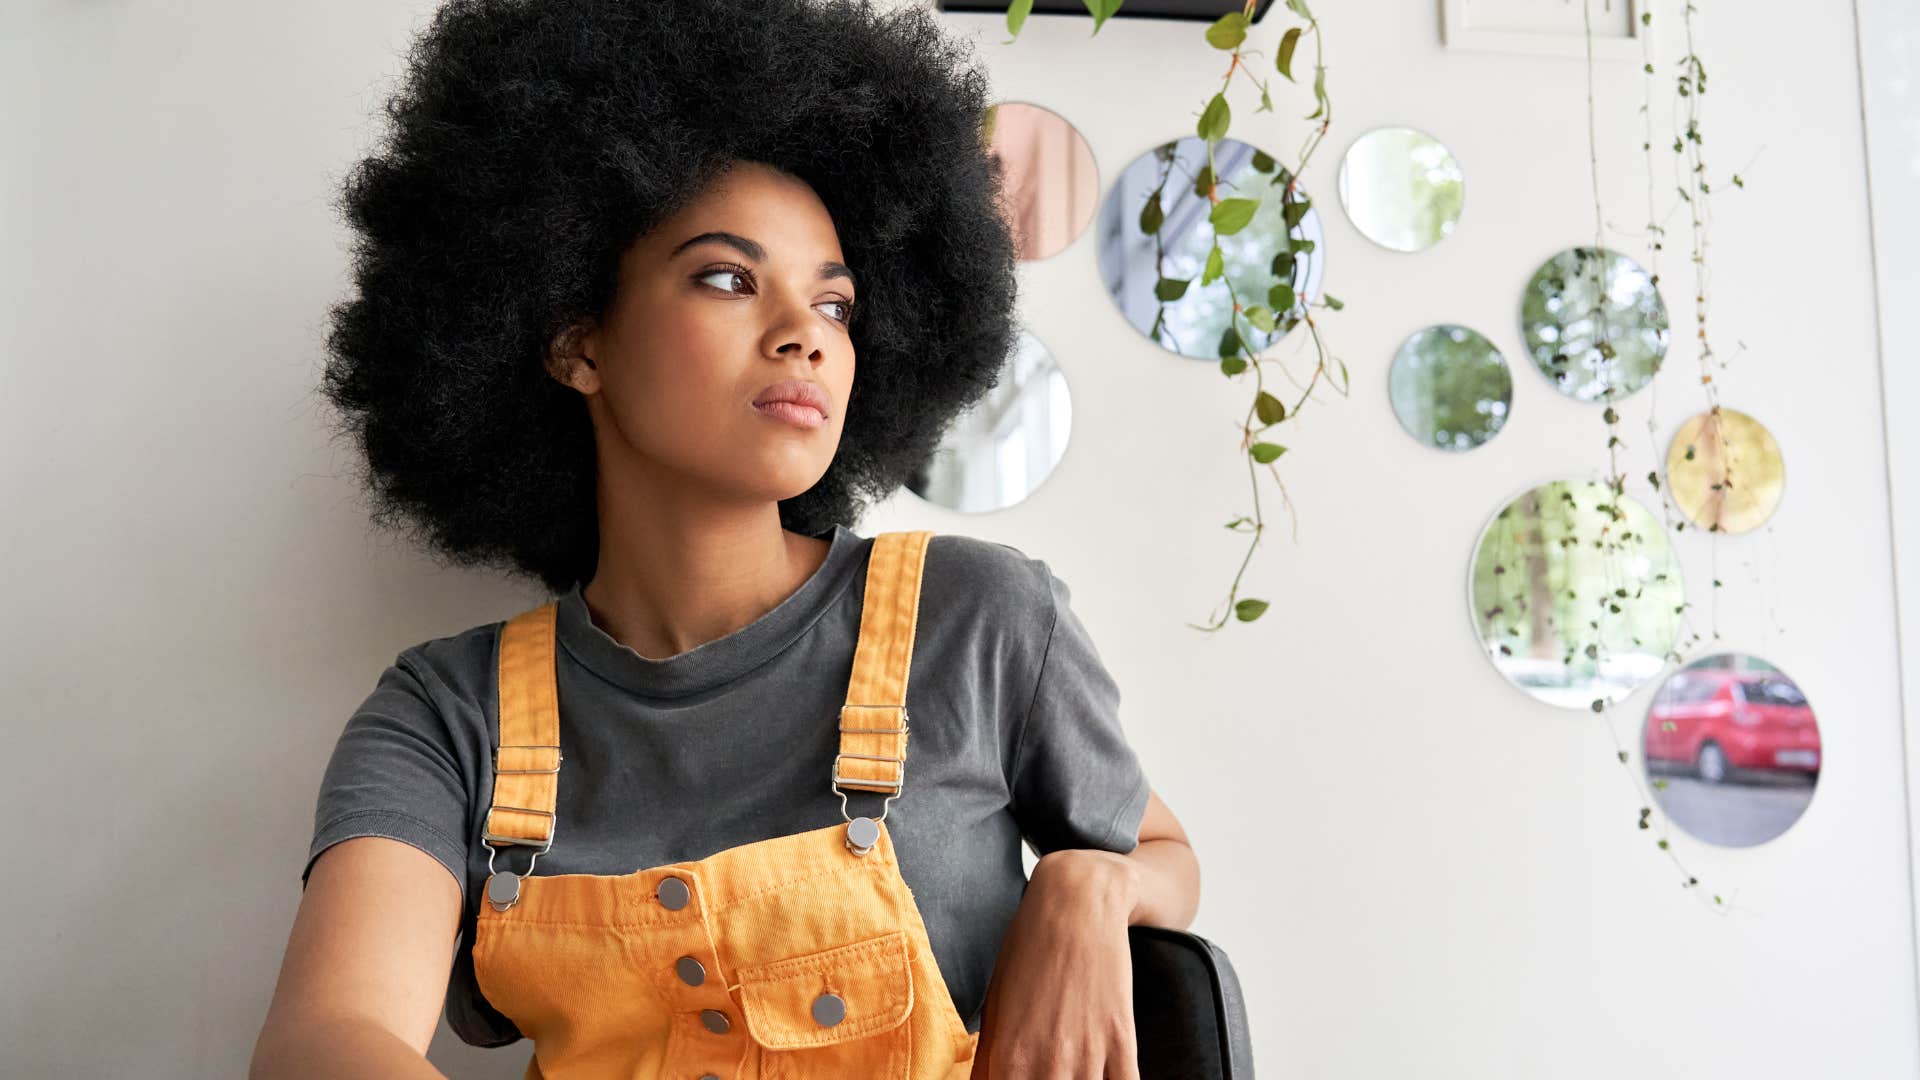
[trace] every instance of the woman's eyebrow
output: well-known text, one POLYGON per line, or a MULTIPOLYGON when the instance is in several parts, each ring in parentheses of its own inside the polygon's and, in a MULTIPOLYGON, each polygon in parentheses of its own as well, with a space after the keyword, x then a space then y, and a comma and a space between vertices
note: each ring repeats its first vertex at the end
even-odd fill
MULTIPOLYGON (((694 236, 680 243, 669 254, 669 259, 694 246, 705 243, 719 243, 735 248, 752 260, 763 261, 766 255, 765 249, 754 240, 725 231, 708 231, 694 236)), ((819 264, 818 273, 821 279, 844 278, 851 284, 855 281, 851 269, 841 262, 829 260, 819 264)))

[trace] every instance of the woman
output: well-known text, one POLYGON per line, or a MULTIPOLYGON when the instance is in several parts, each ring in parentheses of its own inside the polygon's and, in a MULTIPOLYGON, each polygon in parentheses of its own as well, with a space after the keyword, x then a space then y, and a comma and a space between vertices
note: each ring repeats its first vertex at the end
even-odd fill
POLYGON ((527 1076, 1135 1077, 1127 925, 1187 926, 1197 905, 1198 869, 1182 828, 1148 784, 1117 720, 1117 689, 1047 563, 992 541, 922 532, 861 537, 845 525, 924 462, 946 424, 992 386, 1013 339, 1014 255, 997 205, 998 173, 977 136, 986 83, 925 11, 813 0, 457 0, 439 12, 412 54, 388 142, 349 177, 343 206, 356 231, 355 296, 335 309, 325 386, 365 458, 376 520, 409 530, 446 559, 537 579, 555 600, 403 651, 344 729, 321 786, 301 905, 254 1061, 254 1076, 438 1075, 423 1058, 441 1007, 462 1039, 486 1047, 533 1039, 527 1076), (1023 839, 1040 857, 1029 882, 1020 865, 1023 839))

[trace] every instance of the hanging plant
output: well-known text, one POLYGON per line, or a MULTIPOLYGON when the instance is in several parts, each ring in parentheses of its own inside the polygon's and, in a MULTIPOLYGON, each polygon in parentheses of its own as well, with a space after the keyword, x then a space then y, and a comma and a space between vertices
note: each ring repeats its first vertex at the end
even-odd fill
MULTIPOLYGON (((1233 621, 1253 622, 1271 608, 1268 599, 1241 595, 1241 583, 1267 527, 1260 497, 1260 472, 1265 469, 1291 512, 1277 463, 1290 447, 1272 438, 1276 430, 1296 417, 1323 380, 1344 397, 1351 389, 1346 363, 1331 354, 1313 309, 1341 310, 1344 304, 1324 291, 1316 301, 1304 287, 1305 260, 1316 248, 1313 239, 1295 235, 1313 204, 1298 181, 1333 122, 1320 24, 1305 0, 1285 0, 1285 8, 1303 21, 1282 33, 1273 60, 1274 69, 1289 82, 1297 82, 1293 67, 1300 42, 1311 36, 1314 49, 1312 89, 1315 109, 1303 118, 1314 122, 1290 168, 1283 168, 1264 152, 1254 155, 1255 170, 1273 176, 1285 225, 1281 246, 1263 255, 1273 280, 1264 297, 1242 297, 1227 274, 1219 237, 1236 235, 1253 221, 1263 202, 1260 193, 1222 195, 1214 158, 1214 146, 1228 134, 1234 117, 1227 95, 1238 72, 1260 91, 1256 113, 1273 111, 1268 79, 1256 76, 1258 51, 1246 48, 1255 0, 1246 0, 1243 11, 1227 13, 1207 26, 1203 36, 1211 48, 1230 54, 1219 85, 1201 109, 1195 131, 1207 146, 1207 164, 1194 181, 1195 192, 1208 198, 1213 239, 1198 280, 1158 278, 1154 293, 1162 306, 1185 296, 1192 287, 1225 289, 1234 315, 1218 341, 1219 371, 1230 380, 1252 374, 1247 409, 1236 422, 1237 452, 1249 476, 1251 511, 1226 521, 1225 528, 1248 535, 1247 547, 1221 604, 1207 623, 1188 625, 1211 633, 1233 621), (1304 386, 1276 359, 1262 359, 1248 342, 1286 334, 1302 325, 1306 327, 1315 352, 1315 366, 1304 386), (1267 366, 1275 366, 1297 390, 1290 403, 1267 387, 1267 366)), ((1169 167, 1139 213, 1141 231, 1156 238, 1156 266, 1160 256, 1161 194, 1171 175, 1171 142, 1155 150, 1169 167)), ((1085 0, 1095 31, 1122 6, 1120 0, 1085 0)), ((1033 5, 1030 0, 1009 5, 1006 26, 1016 38, 1033 5)))
MULTIPOLYGON (((1690 0, 1681 0, 1687 52, 1678 62, 1672 142, 1678 199, 1689 208, 1698 361, 1714 438, 1720 439, 1720 452, 1712 456, 1721 469, 1710 485, 1716 493, 1731 490, 1735 482, 1712 370, 1716 363, 1707 332, 1709 193, 1699 104, 1706 91, 1706 69, 1695 47, 1693 21, 1698 7, 1690 0)), ((1643 151, 1647 176, 1647 241, 1649 278, 1657 288, 1666 227, 1655 194, 1657 187, 1653 157, 1652 86, 1657 69, 1651 55, 1652 10, 1639 13, 1643 55, 1643 151)), ((1587 49, 1589 155, 1595 212, 1595 246, 1603 239, 1593 85, 1591 0, 1583 0, 1587 49)), ((1635 825, 1642 830, 1650 830, 1655 802, 1608 719, 1605 726, 1614 743, 1616 758, 1641 796, 1635 825)), ((1608 429, 1609 488, 1618 496, 1624 492, 1625 475, 1619 463, 1619 415, 1610 393, 1603 417, 1608 429)), ((1686 528, 1685 516, 1675 517, 1657 466, 1648 470, 1646 479, 1660 497, 1664 523, 1678 533, 1686 528)), ((1669 841, 1668 823, 1663 816, 1655 845, 1673 861, 1685 888, 1696 888, 1700 882, 1675 855, 1669 841)), ((1717 521, 1708 528, 1713 534, 1713 639, 1718 642, 1717 599, 1723 584, 1718 576, 1717 521)), ((1687 663, 1679 650, 1702 640, 1686 612, 1692 604, 1679 607, 1691 637, 1667 656, 1679 666, 1687 663)), ((1656 419, 1651 408, 1646 427, 1657 461, 1666 458, 1657 441, 1656 419)), ((1591 706, 1604 717, 1610 702, 1597 698, 1591 706)), ((1657 776, 1651 780, 1652 790, 1666 789, 1668 780, 1657 776)), ((1713 905, 1723 909, 1726 900, 1718 893, 1710 893, 1713 905)), ((1744 179, 1735 172, 1732 184, 1744 188, 1744 179)), ((1694 458, 1693 447, 1687 448, 1686 459, 1694 458)))

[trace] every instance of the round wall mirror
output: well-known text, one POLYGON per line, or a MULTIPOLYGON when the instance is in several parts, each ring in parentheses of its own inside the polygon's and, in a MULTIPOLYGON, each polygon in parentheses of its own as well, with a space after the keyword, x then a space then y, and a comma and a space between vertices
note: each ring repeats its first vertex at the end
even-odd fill
POLYGON ((1419 330, 1405 341, 1395 355, 1389 374, 1389 394, 1394 412, 1404 429, 1423 445, 1451 451, 1465 451, 1483 444, 1502 428, 1510 411, 1512 383, 1508 365, 1497 348, 1486 337, 1465 326, 1443 324, 1419 330))
POLYGON ((1712 531, 1735 533, 1749 531, 1765 523, 1777 508, 1784 491, 1784 462, 1777 443, 1763 424, 1746 414, 1719 406, 1685 422, 1670 445, 1666 463, 1669 490, 1682 512, 1695 524, 1712 531))
POLYGON ((1306 304, 1318 300, 1325 272, 1322 224, 1304 188, 1288 189, 1289 173, 1264 151, 1230 138, 1214 143, 1213 164, 1218 180, 1208 170, 1207 143, 1195 135, 1162 144, 1131 162, 1111 188, 1102 206, 1099 226, 1101 275, 1111 297, 1131 325, 1170 352, 1212 361, 1240 354, 1242 344, 1256 356, 1299 323, 1306 304), (1219 236, 1219 266, 1209 258, 1216 236, 1208 187, 1221 199, 1258 200, 1253 215, 1241 228, 1219 236), (1235 318, 1236 300, 1244 313, 1235 318))
POLYGON ((1025 262, 1047 258, 1069 246, 1090 223, 1098 202, 1100 181, 1092 149, 1074 126, 1058 114, 1034 103, 1008 102, 989 106, 982 121, 989 152, 1002 163, 1003 212, 1014 237, 1017 257, 1025 262))
POLYGON ((1458 223, 1464 200, 1464 184, 1460 166, 1445 145, 1422 131, 1407 127, 1383 127, 1361 134, 1344 155, 1338 175, 1339 196, 1351 221, 1362 235, 1388 249, 1403 252, 1420 252, 1452 234, 1458 223))
POLYGON ((1823 757, 1815 715, 1804 693, 1781 669, 1757 657, 1738 653, 1703 656, 1670 675, 1657 691, 1647 713, 1642 745, 1649 780, 1662 811, 1680 828, 1707 843, 1732 847, 1752 846, 1775 838, 1797 822, 1812 800, 1823 757))
POLYGON ((1542 264, 1529 281, 1521 302, 1521 327, 1525 346, 1536 365, 1562 393, 1583 401, 1619 400, 1641 389, 1660 368, 1667 347, 1668 317, 1664 302, 1646 272, 1630 258, 1607 249, 1578 247, 1560 252, 1542 264))
POLYGON ((1032 333, 1022 328, 1016 337, 1016 346, 994 389, 951 423, 932 459, 907 485, 919 497, 964 513, 1002 510, 1023 500, 1048 478, 1064 454, 1071 426, 1071 407, 1066 379, 1051 353, 1032 333))
POLYGON ((1481 533, 1471 565, 1469 589, 1473 627, 1500 674, 1541 702, 1583 710, 1624 697, 1660 673, 1681 631, 1684 596, 1680 564, 1659 521, 1630 496, 1613 497, 1605 484, 1558 480, 1531 489, 1505 505, 1481 533))

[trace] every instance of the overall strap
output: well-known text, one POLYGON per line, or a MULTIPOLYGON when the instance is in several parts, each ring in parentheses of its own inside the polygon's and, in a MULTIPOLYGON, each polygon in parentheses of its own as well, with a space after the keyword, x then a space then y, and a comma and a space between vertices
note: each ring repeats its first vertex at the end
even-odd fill
MULTIPOLYGON (((932 530, 878 533, 872 545, 853 669, 840 720, 839 752, 834 759, 832 788, 880 792, 897 797, 903 786, 908 722, 906 700, 925 554, 932 530)), ((558 775, 561 761, 556 666, 557 601, 512 616, 501 631, 498 662, 499 740, 494 751, 494 793, 482 836, 489 845, 511 844, 550 849, 555 834, 558 775)))
POLYGON ((499 740, 494 750, 494 792, 482 837, 487 843, 525 845, 548 850, 555 832, 558 773, 561 762, 556 667, 557 602, 552 602, 509 618, 499 640, 498 677, 499 740))
POLYGON ((844 789, 881 792, 898 797, 903 786, 908 724, 906 698, 925 556, 932 530, 881 532, 873 540, 866 580, 861 621, 847 698, 841 713, 839 750, 833 766, 833 789, 845 799, 844 789))

